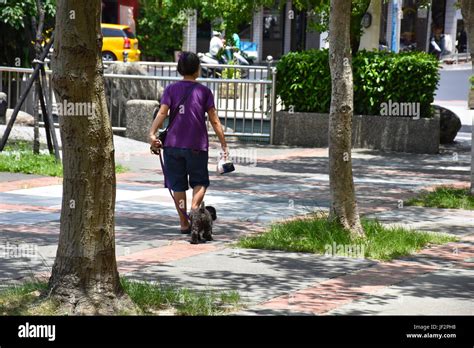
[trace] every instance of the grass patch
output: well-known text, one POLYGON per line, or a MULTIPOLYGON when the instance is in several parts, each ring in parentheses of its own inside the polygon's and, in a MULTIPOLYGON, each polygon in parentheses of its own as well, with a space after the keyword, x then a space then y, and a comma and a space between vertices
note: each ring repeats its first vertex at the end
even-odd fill
POLYGON ((8 172, 54 176, 62 177, 62 165, 56 161, 54 156, 49 154, 42 154, 36 155, 29 151, 12 151, 10 152, 6 152, 0 153, 0 171, 4 172, 8 172))
POLYGON ((468 189, 458 189, 450 187, 438 187, 435 191, 429 192, 424 192, 406 202, 405 205, 410 206, 416 206, 440 208, 451 209, 459 209, 474 210, 474 196, 471 196, 468 189))
MULTIPOLYGON (((5 147, 4 151, 0 153, 0 172, 7 172, 31 174, 62 177, 63 173, 62 165, 60 162, 56 162, 54 155, 47 153, 33 154, 30 143, 25 142, 19 142, 5 147)), ((126 172, 129 169, 117 163, 115 170, 117 174, 126 172)))
POLYGON ((328 254, 352 257, 369 258, 381 260, 387 260, 411 254, 430 244, 441 244, 457 240, 455 237, 445 234, 413 231, 400 227, 386 227, 377 221, 363 219, 362 224, 366 233, 367 239, 352 239, 338 224, 328 221, 326 217, 304 218, 278 223, 271 226, 269 231, 259 235, 241 238, 237 245, 244 248, 290 251, 291 252, 305 252, 321 254, 328 254))
POLYGON ((239 307, 240 299, 240 295, 235 291, 225 292, 205 291, 197 291, 184 288, 177 288, 170 286, 145 282, 135 282, 122 277, 121 281, 125 291, 136 305, 142 310, 144 314, 154 314, 160 311, 169 309, 176 312, 177 315, 215 315, 224 314, 239 307))
POLYGON ((129 171, 129 168, 124 166, 120 164, 116 164, 115 166, 115 170, 116 174, 119 174, 124 173, 129 171))
MULTIPOLYGON (((143 314, 148 315, 162 314, 191 315, 221 315, 239 309, 241 300, 240 295, 235 291, 222 292, 208 291, 204 292, 145 282, 136 282, 121 277, 121 282, 124 289, 143 314)), ((0 315, 64 315, 59 310, 59 305, 52 300, 40 297, 40 293, 44 292, 47 288, 47 282, 28 282, 23 284, 10 287, 0 291, 0 315)), ((122 315, 128 313, 116 313, 122 315)))
POLYGON ((47 289, 47 282, 38 282, 34 281, 10 287, 0 291, 0 315, 6 315, 10 316, 15 315, 57 315, 58 305, 51 300, 39 300, 40 293, 47 289))

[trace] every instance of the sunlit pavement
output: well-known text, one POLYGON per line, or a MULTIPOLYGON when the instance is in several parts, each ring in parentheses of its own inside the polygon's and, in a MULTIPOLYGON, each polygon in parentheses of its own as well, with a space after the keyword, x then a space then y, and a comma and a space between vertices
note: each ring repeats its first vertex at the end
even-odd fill
MULTIPOLYGON (((216 143, 211 144, 210 161, 211 185, 205 199, 206 204, 217 207, 218 217, 214 227, 215 242, 190 246, 187 236, 180 235, 177 216, 168 192, 163 186, 163 178, 158 158, 151 155, 147 144, 115 136, 116 162, 130 168, 128 173, 117 175, 116 227, 116 251, 120 273, 132 279, 156 281, 200 289, 233 289, 239 291, 247 307, 236 313, 246 315, 296 314, 300 315, 395 314, 474 314, 473 300, 474 211, 406 207, 403 202, 420 191, 440 185, 467 187, 469 182, 472 111, 467 110, 466 100, 454 100, 449 88, 440 88, 435 103, 455 111, 461 118, 463 126, 453 145, 442 146, 438 155, 420 155, 357 149, 353 151, 353 172, 360 212, 365 216, 379 219, 382 223, 400 225, 421 230, 450 233, 461 238, 458 242, 426 248, 416 255, 386 263, 360 258, 331 257, 309 254, 239 249, 232 245, 239 237, 264 231, 272 222, 318 210, 327 210, 329 205, 328 149, 310 149, 231 143, 230 148, 237 172, 221 176, 215 173, 218 148, 216 143)), ((20 174, 0 173, 0 285, 4 286, 33 277, 47 277, 53 263, 58 240, 62 187, 62 179, 20 174)), ((442 71, 442 85, 446 86, 456 79, 464 79, 465 70, 442 71)), ((32 139, 32 128, 14 127, 12 137, 18 139, 32 139)))
MULTIPOLYGON (((241 250, 230 245, 241 236, 259 232, 274 221, 316 210, 328 210, 329 200, 327 149, 307 149, 233 143, 231 147, 237 172, 221 176, 215 173, 217 145, 213 142, 210 159, 211 186, 206 197, 206 204, 215 206, 219 214, 214 230, 216 241, 196 246, 188 244, 188 237, 180 234, 175 210, 168 192, 163 186, 163 178, 157 157, 149 154, 148 145, 115 136, 116 160, 131 170, 127 173, 118 175, 116 211, 116 240, 119 269, 122 274, 134 279, 144 279, 203 289, 237 289, 248 307, 239 314, 375 314, 394 312, 394 301, 400 305, 400 295, 408 306, 418 296, 440 299, 443 286, 435 280, 457 282, 459 297, 452 301, 453 307, 449 307, 449 298, 456 295, 450 292, 439 309, 427 303, 426 310, 419 306, 420 314, 457 311, 474 313, 473 306, 465 301, 465 293, 472 290, 472 264, 462 261, 473 256, 472 241, 463 240, 440 253, 443 257, 432 260, 428 264, 417 259, 396 261, 392 266, 371 260, 269 251, 241 250), (415 292, 412 287, 421 282, 427 286, 427 292, 415 292), (358 272, 359 283, 351 284, 353 272, 358 272), (364 311, 363 301, 368 301, 370 308, 364 311), (453 250, 457 250, 456 259, 450 260, 453 250)), ((353 161, 356 188, 361 212, 389 224, 404 224, 418 229, 451 233, 463 238, 474 233, 474 212, 405 207, 402 202, 421 190, 442 184, 467 185, 469 179, 470 155, 467 142, 443 148, 439 155, 423 155, 386 153, 370 150, 354 150, 353 161)), ((54 258, 58 239, 61 198, 61 179, 2 173, 0 177, 0 239, 4 254, 0 261, 0 280, 3 286, 33 276, 48 276, 54 258)))

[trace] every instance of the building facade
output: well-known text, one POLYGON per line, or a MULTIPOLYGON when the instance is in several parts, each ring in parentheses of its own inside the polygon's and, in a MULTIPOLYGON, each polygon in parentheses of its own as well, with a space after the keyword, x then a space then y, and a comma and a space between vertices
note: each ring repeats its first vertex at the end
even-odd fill
MULTIPOLYGON (((373 0, 369 10, 372 19, 371 26, 366 29, 365 35, 370 37, 367 42, 363 36, 361 47, 379 47, 379 43, 395 51, 411 49, 428 52, 430 39, 435 28, 440 28, 444 34, 449 36, 460 53, 467 51, 467 42, 460 10, 455 7, 457 0, 432 0, 431 6, 423 8, 419 6, 420 0, 391 0, 387 2, 380 0, 373 0), (398 16, 393 16, 394 9, 398 9, 398 16)), ((311 22, 317 20, 315 14, 307 11, 298 11, 290 0, 280 0, 285 2, 283 6, 277 1, 273 8, 261 8, 256 11, 251 22, 238 29, 242 41, 248 41, 256 43, 259 61, 264 62, 267 56, 271 56, 276 60, 289 51, 296 51, 328 47, 327 38, 327 33, 319 33, 312 29, 311 22)), ((212 31, 211 23, 204 23, 198 24, 198 12, 188 18, 188 25, 183 31, 184 39, 183 49, 200 52, 207 52, 212 31)))
POLYGON ((132 11, 134 20, 138 19, 139 4, 139 0, 102 0, 102 23, 118 24, 129 25, 129 12, 132 11))

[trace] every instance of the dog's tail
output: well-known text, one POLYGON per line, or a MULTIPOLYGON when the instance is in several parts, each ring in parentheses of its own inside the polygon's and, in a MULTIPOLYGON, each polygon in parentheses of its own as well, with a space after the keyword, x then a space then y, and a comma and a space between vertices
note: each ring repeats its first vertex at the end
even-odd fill
POLYGON ((216 209, 214 207, 210 206, 206 206, 205 209, 209 212, 211 216, 213 221, 215 221, 217 217, 216 209))

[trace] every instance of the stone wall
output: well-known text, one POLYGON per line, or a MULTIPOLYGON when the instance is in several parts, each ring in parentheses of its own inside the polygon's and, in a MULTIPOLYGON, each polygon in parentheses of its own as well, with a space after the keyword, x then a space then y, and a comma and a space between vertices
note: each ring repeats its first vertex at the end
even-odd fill
MULTIPOLYGON (((440 119, 436 117, 429 119, 414 119, 406 117, 374 116, 363 116, 355 115, 353 119, 352 140, 354 148, 364 148, 400 152, 433 154, 439 152, 440 134, 440 119)), ((274 144, 307 147, 328 147, 328 136, 329 114, 276 112, 275 116, 274 131, 274 144)))
POLYGON ((126 104, 126 109, 127 125, 125 137, 144 142, 148 142, 148 133, 153 121, 153 112, 159 104, 157 101, 149 100, 129 100, 126 104))

